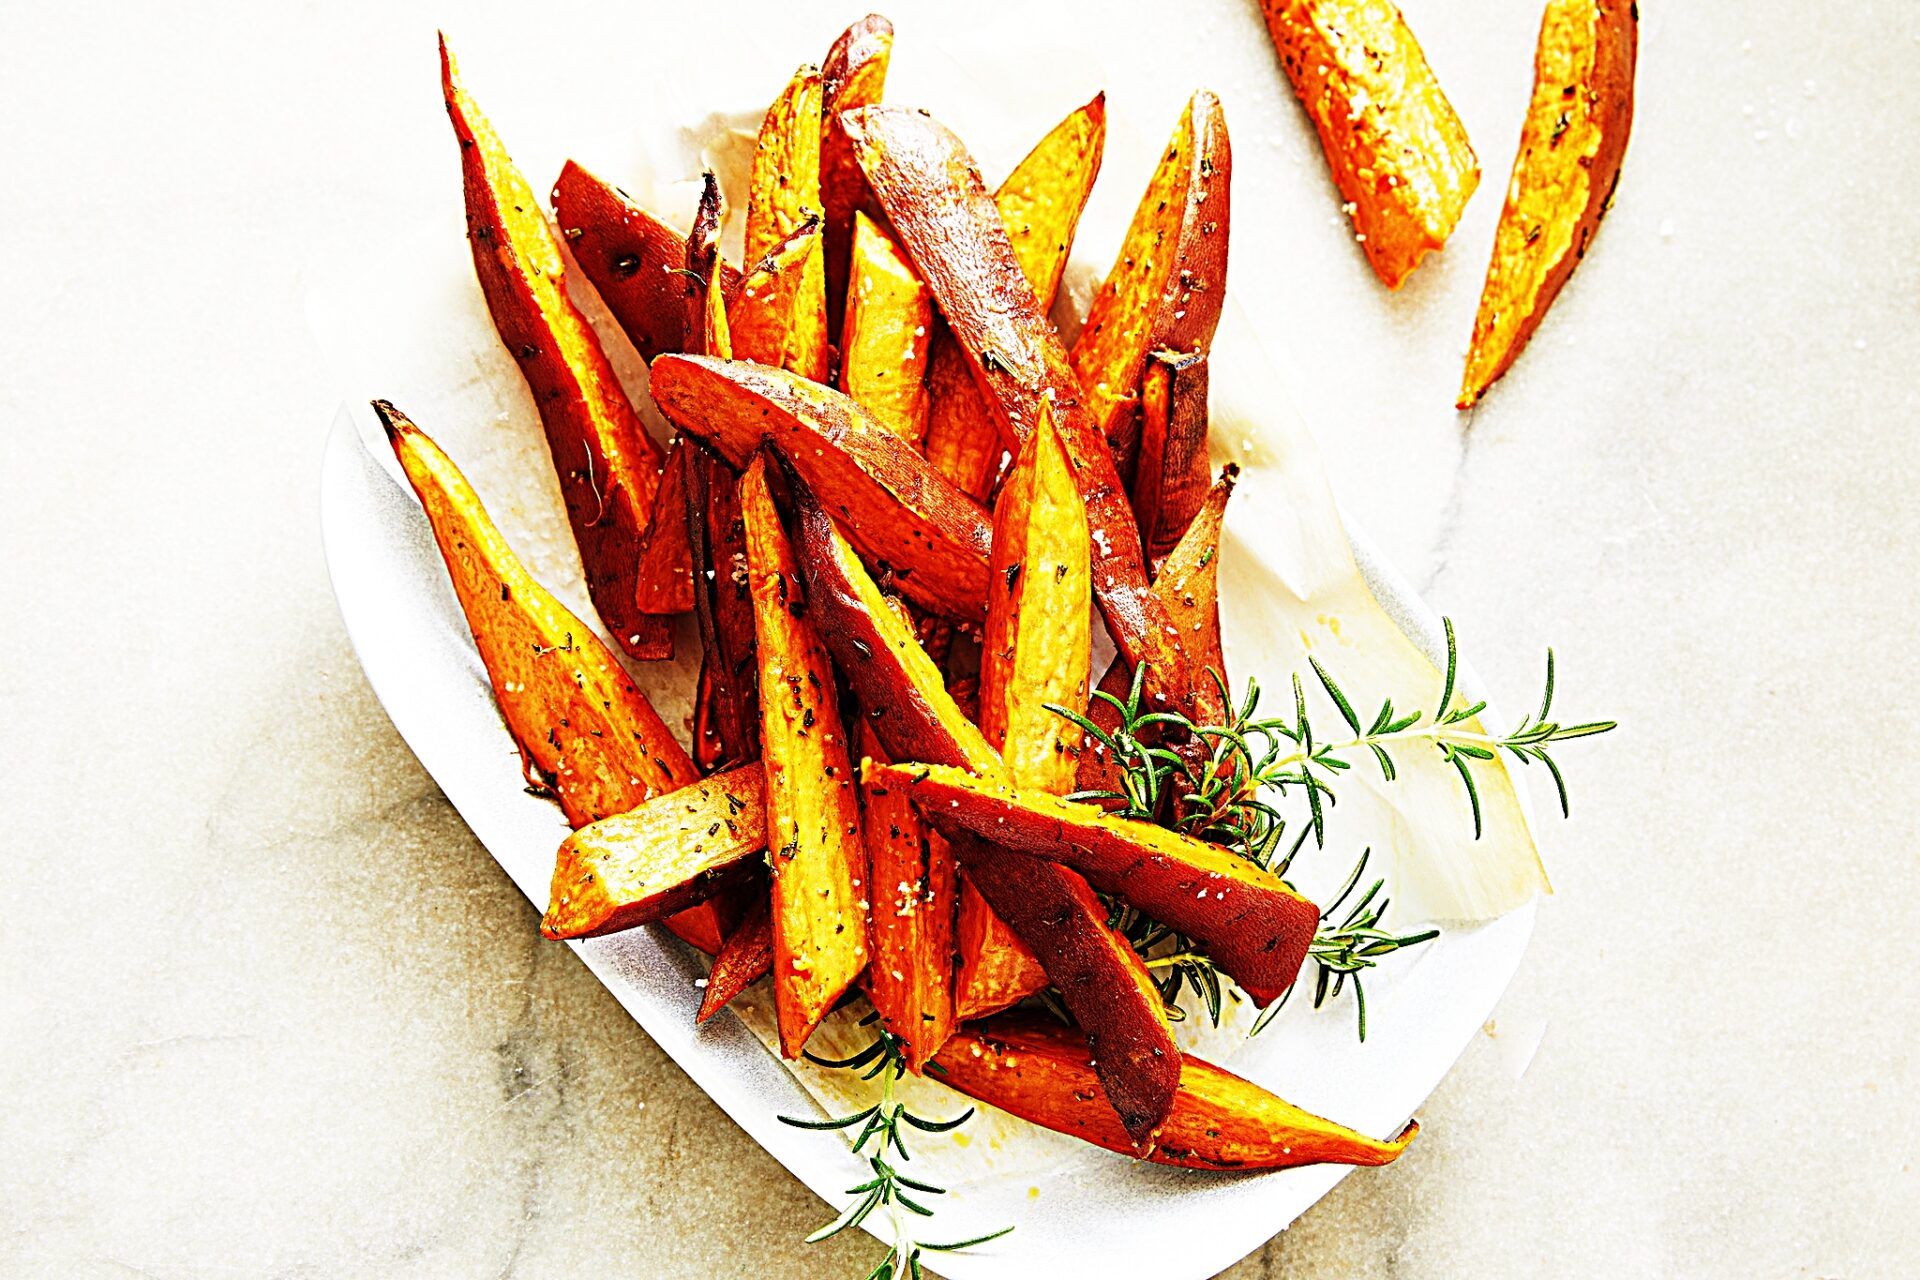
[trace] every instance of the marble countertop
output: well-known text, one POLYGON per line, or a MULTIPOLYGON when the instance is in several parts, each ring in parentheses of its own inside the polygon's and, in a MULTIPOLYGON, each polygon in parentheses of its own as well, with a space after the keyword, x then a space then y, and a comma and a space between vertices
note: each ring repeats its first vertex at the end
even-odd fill
MULTIPOLYGON (((1355 251, 1307 125, 1285 93, 1251 0, 1166 7, 1138 1, 1088 25, 1064 5, 892 6, 900 32, 1093 40, 1113 109, 1156 129, 1191 84, 1221 91, 1236 138, 1235 264, 1242 299, 1286 362, 1347 508, 1460 629, 1486 681, 1524 701, 1547 643, 1561 655, 1563 706, 1623 722, 1572 759, 1575 817, 1545 835, 1556 884, 1525 967, 1495 1017, 1421 1113, 1426 1133, 1398 1165, 1356 1176, 1229 1276, 1900 1276, 1920 1253, 1920 951, 1906 909, 1920 894, 1920 771, 1902 738, 1920 566, 1920 181, 1907 122, 1920 112, 1920 11, 1910 4, 1646 3, 1637 125, 1616 212, 1529 353, 1470 418, 1448 408, 1528 84, 1538 0, 1407 0, 1403 6, 1477 142, 1489 177, 1450 250, 1389 297, 1355 251)), ((447 23, 474 57, 555 74, 640 74, 698 51, 650 49, 641 6, 580 6, 533 40, 525 7, 355 3, 285 10, 217 2, 164 13, 9 4, 0 26, 0 169, 16 182, 0 242, 0 566, 7 929, 0 933, 0 1275, 27 1277, 722 1275, 849 1276, 872 1264, 865 1238, 802 1245, 826 1209, 730 1124, 535 920, 392 730, 361 676, 334 609, 316 535, 316 469, 340 389, 308 337, 301 300, 335 263, 444 208, 455 173, 433 77, 432 27, 447 23)), ((742 52, 783 73, 857 12, 765 4, 739 25, 742 52)))

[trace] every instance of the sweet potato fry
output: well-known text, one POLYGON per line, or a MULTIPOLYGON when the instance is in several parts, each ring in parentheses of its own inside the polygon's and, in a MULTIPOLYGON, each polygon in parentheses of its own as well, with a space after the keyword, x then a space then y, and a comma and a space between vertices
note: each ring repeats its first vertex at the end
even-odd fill
POLYGON ((1630 0, 1548 0, 1536 52, 1536 78, 1478 310, 1457 408, 1470 408, 1513 363, 1584 255, 1614 197, 1632 125, 1638 25, 1637 5, 1630 0))
POLYGON ((664 355, 652 367, 652 393, 663 414, 681 430, 703 438, 736 465, 745 465, 763 441, 770 441, 842 521, 862 552, 891 572, 895 587, 913 603, 949 618, 976 619, 983 615, 991 531, 986 513, 931 467, 927 460, 843 394, 783 372, 747 363, 664 355))
POLYGON ((1150 567, 1154 571, 1178 542, 1206 498, 1210 477, 1207 400, 1210 377, 1206 355, 1160 349, 1153 352, 1142 380, 1140 432, 1131 493, 1150 567))
POLYGON ((1264 1006, 1284 993, 1296 977, 1318 925, 1318 910, 1277 877, 1222 848, 1154 825, 1110 816, 1090 805, 1066 801, 1037 790, 1024 790, 943 765, 905 763, 869 767, 864 775, 907 790, 925 815, 950 838, 969 832, 1019 853, 1054 860, 1081 873, 1097 887, 1126 900, 1159 921, 1199 941, 1257 1005, 1264 1006))
POLYGON ((1200 682, 1150 585, 1137 526, 1099 423, 1089 414, 1063 346, 1021 268, 994 203, 962 143, 945 127, 917 112, 875 105, 842 116, 872 188, 948 320, 1006 434, 1022 441, 1031 433, 1042 404, 1051 404, 1086 504, 1094 546, 1094 589, 1115 642, 1131 661, 1146 666, 1154 703, 1206 720, 1218 719, 1218 699, 1200 682))
POLYGON ((862 888, 867 857, 859 827, 859 802, 846 734, 839 716, 830 658, 804 613, 804 593, 797 564, 767 484, 765 457, 756 457, 741 481, 740 494, 759 653, 762 762, 765 770, 768 843, 772 854, 776 1005, 783 1054, 797 1058, 812 1031, 867 964, 867 928, 862 888))
MULTIPOLYGON (((640 355, 647 360, 665 352, 686 350, 689 342, 686 307, 693 285, 681 272, 686 259, 686 237, 631 200, 616 187, 570 159, 551 192, 556 221, 574 259, 640 355)), ((741 273, 731 265, 721 264, 722 287, 730 293, 738 288, 741 273)))
MULTIPOLYGON (((883 1026, 906 1042, 908 1066, 916 1073, 950 1035, 956 1022, 953 995, 953 950, 956 890, 955 864, 945 839, 928 827, 902 794, 878 794, 863 789, 863 824, 870 864, 870 959, 865 988, 883 1026)), ((883 754, 870 726, 863 729, 862 755, 876 758, 883 754)))
POLYGON ((687 484, 693 451, 678 437, 670 445, 643 541, 636 573, 635 606, 642 614, 670 616, 691 611, 695 607, 687 511, 687 484))
POLYGON ((1096 295, 1071 354, 1072 367, 1102 433, 1113 446, 1122 472, 1128 471, 1137 438, 1140 387, 1149 351, 1205 355, 1223 307, 1230 217, 1231 151, 1224 115, 1215 95, 1201 90, 1190 99, 1141 200, 1114 265, 1096 295))
POLYGON ((732 349, 725 302, 728 291, 724 276, 728 269, 720 253, 722 202, 717 180, 711 171, 704 172, 702 191, 692 226, 684 242, 682 268, 677 277, 686 285, 683 306, 685 344, 676 350, 731 359, 732 349))
MULTIPOLYGON (((1043 311, 1052 307, 1081 215, 1102 161, 1106 128, 1104 93, 1063 119, 1019 164, 995 192, 994 199, 1014 251, 1043 311)), ((966 493, 983 500, 990 494, 1006 444, 962 351, 940 320, 936 324, 927 366, 931 405, 924 449, 930 460, 966 493)))
POLYGON ((764 770, 754 762, 648 800, 633 809, 584 826, 561 844, 553 876, 550 900, 541 927, 544 936, 555 939, 595 936, 651 923, 712 896, 717 889, 745 878, 760 862, 766 843, 764 770))
MULTIPOLYGON (((759 133, 752 169, 745 232, 745 258, 750 275, 779 253, 791 251, 795 237, 805 228, 820 229, 823 218, 820 187, 822 88, 819 69, 808 65, 798 70, 769 109, 759 133)), ((824 266, 817 244, 797 264, 799 274, 781 290, 791 301, 780 309, 784 342, 780 359, 771 359, 756 350, 746 331, 751 327, 740 315, 729 315, 736 330, 735 343, 740 356, 787 368, 815 381, 823 381, 828 377, 829 347, 824 266)))
POLYGON ((666 619, 638 613, 633 598, 634 574, 658 483, 663 456, 628 401, 590 325, 567 295, 564 258, 539 204, 494 131, 459 83, 456 64, 442 39, 442 94, 460 146, 469 235, 476 272, 501 340, 515 356, 541 416, 593 603, 615 640, 635 658, 656 659, 672 656, 672 628, 666 619))
POLYGON ((878 102, 882 95, 893 43, 893 25, 881 15, 871 13, 848 27, 836 40, 821 67, 823 114, 820 150, 820 193, 825 216, 825 279, 830 334, 841 332, 850 276, 849 265, 856 212, 871 201, 866 182, 837 117, 843 111, 878 102))
POLYGON ((1267 26, 1288 77, 1315 128, 1360 243, 1377 276, 1391 289, 1398 289, 1429 251, 1443 248, 1480 180, 1480 169, 1465 130, 1396 5, 1389 0, 1261 0, 1267 26))
POLYGON ((751 905, 717 952, 710 971, 696 1022, 704 1023, 740 993, 771 971, 775 952, 770 896, 762 893, 751 905))
POLYGON ((791 371, 817 382, 827 375, 825 348, 814 351, 808 311, 817 301, 809 296, 818 267, 820 225, 817 219, 801 225, 793 234, 756 263, 750 260, 749 270, 728 308, 729 339, 737 358, 791 371))
MULTIPOLYGON (((1382 1142, 1302 1110, 1237 1075, 1188 1055, 1181 1060, 1178 1091, 1158 1144, 1148 1158, 1157 1163, 1200 1169, 1265 1169, 1317 1164, 1377 1166, 1392 1162, 1418 1134, 1419 1124, 1410 1121, 1396 1138, 1382 1142)), ((1121 1153, 1132 1153, 1129 1135, 1115 1121, 1114 1109, 1101 1098, 1101 1083, 1089 1060, 1089 1050, 1068 1028, 1029 1014, 1008 1014, 967 1029, 950 1040, 928 1068, 935 1077, 960 1092, 1033 1123, 1121 1153)))
POLYGON ((900 248, 885 231, 863 213, 856 214, 841 350, 840 388, 891 430, 917 448, 926 432, 928 409, 926 378, 929 335, 933 322, 930 296, 900 248))

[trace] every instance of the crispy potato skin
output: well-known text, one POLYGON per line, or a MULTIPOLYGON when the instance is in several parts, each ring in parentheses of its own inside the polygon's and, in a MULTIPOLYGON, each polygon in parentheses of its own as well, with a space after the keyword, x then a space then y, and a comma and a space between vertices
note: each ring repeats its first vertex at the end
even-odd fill
POLYGON ((727 1005, 735 996, 771 971, 775 952, 770 895, 763 892, 753 900, 737 926, 728 935, 715 956, 696 1021, 702 1024, 727 1005))
POLYGON ((833 44, 821 67, 823 118, 820 149, 820 189, 825 218, 825 281, 829 312, 829 332, 839 332, 843 324, 855 213, 871 201, 866 181, 837 117, 843 111, 878 102, 883 93, 894 38, 892 24, 882 15, 870 14, 850 25, 833 44))
POLYGON ((1509 369, 1584 255, 1614 197, 1632 125, 1638 25, 1637 5, 1628 0, 1548 0, 1536 52, 1536 78, 1475 323, 1456 408, 1468 409, 1509 369))
MULTIPOLYGON (((957 881, 954 859, 945 839, 931 830, 902 794, 875 793, 863 788, 863 824, 870 865, 870 959, 865 988, 883 1026, 906 1042, 908 1065, 916 1074, 953 1032, 956 1017, 953 996, 953 950, 957 881)), ((863 728, 863 756, 880 755, 879 743, 871 728, 863 728)))
POLYGON ((476 272, 501 340, 514 355, 540 413, 594 606, 618 643, 636 659, 670 658, 673 634, 667 620, 638 612, 632 585, 658 482, 663 456, 624 394, 592 328, 567 295, 564 258, 538 202, 491 127, 460 85, 454 60, 441 40, 443 96, 460 148, 469 235, 476 272))
POLYGON ((969 832, 1015 852, 1059 862, 1079 872, 1099 888, 1127 900, 1156 919, 1201 942, 1212 957, 1260 1007, 1281 996, 1295 980, 1318 925, 1318 909, 1275 876, 1217 846, 1150 824, 1113 817, 1090 805, 1066 801, 1037 790, 1024 790, 943 765, 906 763, 876 768, 887 786, 908 789, 921 811, 951 839, 969 832))
MULTIPOLYGON (((1397 1137, 1384 1143, 1302 1110, 1241 1077, 1188 1055, 1180 1063, 1178 1092, 1156 1147, 1148 1158, 1157 1163, 1197 1169, 1273 1169, 1325 1163, 1376 1167, 1394 1161, 1419 1132, 1413 1121, 1397 1137)), ((932 1064, 936 1077, 958 1091, 1033 1123, 1121 1153, 1131 1153, 1131 1141, 1105 1100, 1087 1048, 1070 1030, 1030 1014, 1009 1014, 972 1026, 950 1040, 932 1064)))
POLYGON ((1261 0, 1268 29, 1289 80, 1312 121, 1366 257, 1383 284, 1398 290, 1427 252, 1443 248, 1480 180, 1480 169, 1465 130, 1396 5, 1386 0, 1261 0))
POLYGON ((859 826, 859 801, 846 733, 838 713, 832 665, 826 649, 805 617, 801 576, 767 482, 765 457, 757 457, 742 479, 740 493, 759 654, 762 763, 765 770, 768 844, 773 877, 774 985, 782 1051, 789 1058, 798 1057, 812 1031, 866 966, 868 922, 863 893, 867 857, 859 826))
POLYGON ((856 213, 841 351, 841 388, 881 423, 917 447, 926 433, 928 410, 926 371, 933 318, 930 294, 893 238, 863 213, 856 213))
MULTIPOLYGON (((1107 121, 1103 93, 1055 125, 996 190, 994 200, 1014 251, 1043 311, 1052 307, 1082 213, 1103 156, 1107 121)), ((991 493, 1004 449, 1018 442, 1006 439, 973 376, 965 354, 939 320, 927 364, 931 406, 924 450, 931 461, 966 493, 983 500, 991 493)))
POLYGON ((1088 411, 1064 347, 1041 307, 1015 254, 996 206, 965 147, 947 128, 916 112, 875 105, 841 116, 871 186, 935 297, 1007 434, 1022 441, 1031 433, 1043 403, 1049 405, 1075 467, 1095 544, 1094 589, 1116 644, 1136 663, 1148 666, 1153 701, 1201 720, 1217 720, 1221 711, 1214 693, 1199 682, 1148 580, 1138 527, 1099 424, 1088 411))
POLYGON ((561 844, 541 930, 550 939, 596 936, 655 922, 711 896, 719 888, 744 879, 761 861, 766 844, 764 772, 756 762, 649 799, 635 808, 582 827, 561 844))
MULTIPOLYGON (((1085 393, 1088 408, 1126 473, 1136 449, 1141 382, 1149 352, 1157 350, 1205 356, 1223 308, 1230 221, 1232 148, 1219 99, 1203 89, 1190 98, 1138 206, 1116 261, 1095 297, 1071 355, 1072 369, 1085 393)), ((1204 425, 1204 398, 1198 416, 1204 425)))
POLYGON ((784 372, 749 363, 664 355, 652 365, 651 391, 662 413, 681 430, 703 438, 736 465, 744 465, 763 441, 771 442, 841 520, 861 551, 892 574, 895 586, 910 602, 946 617, 968 620, 983 616, 992 530, 985 512, 936 471, 919 453, 841 393, 784 372))
MULTIPOLYGON (((820 178, 823 95, 819 68, 805 65, 798 70, 769 109, 759 133, 752 168, 745 231, 745 258, 750 273, 806 227, 820 228, 823 220, 820 178)), ((799 265, 799 275, 787 290, 793 300, 783 313, 786 317, 784 357, 774 362, 816 381, 825 381, 830 367, 824 260, 816 247, 799 265)), ((765 359, 753 352, 744 333, 736 333, 735 344, 743 358, 765 359)), ((739 316, 730 316, 737 329, 743 327, 739 316)))

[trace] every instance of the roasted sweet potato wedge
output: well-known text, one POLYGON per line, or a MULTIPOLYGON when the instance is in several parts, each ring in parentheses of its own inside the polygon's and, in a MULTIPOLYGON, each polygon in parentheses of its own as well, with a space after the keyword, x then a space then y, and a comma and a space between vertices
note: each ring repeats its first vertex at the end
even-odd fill
MULTIPOLYGON (((732 358, 732 347, 726 312, 727 283, 723 278, 728 269, 719 251, 723 210, 717 179, 711 171, 703 173, 703 187, 692 226, 685 240, 682 267, 676 276, 686 286, 683 304, 685 344, 675 349, 695 354, 732 358)), ((649 352, 648 359, 661 352, 649 352)))
MULTIPOLYGON (((917 1073, 952 1033, 955 1022, 953 995, 953 950, 957 879, 954 859, 945 839, 931 830, 902 794, 874 794, 863 790, 863 826, 869 857, 869 966, 865 982, 867 993, 884 1027, 905 1041, 908 1066, 917 1073)), ((878 740, 870 728, 863 728, 863 756, 881 756, 878 740)))
MULTIPOLYGON (((1418 1123, 1410 1122, 1396 1138, 1382 1142, 1311 1114, 1232 1073, 1188 1055, 1181 1060, 1177 1095, 1150 1160, 1159 1163, 1197 1169, 1270 1169, 1315 1164, 1378 1166, 1392 1162, 1418 1134, 1418 1123)), ((950 1040, 928 1068, 934 1076, 960 1092, 1033 1123, 1121 1153, 1133 1152, 1129 1137, 1106 1102, 1087 1047, 1069 1028, 1030 1014, 1008 1014, 966 1029, 950 1040)))
POLYGON ((740 497, 758 645, 762 758, 766 776, 767 831, 773 876, 774 980, 782 1052, 797 1058, 811 1032, 866 966, 868 929, 863 890, 867 857, 859 824, 859 799, 846 734, 839 716, 831 659, 805 615, 801 576, 767 482, 765 457, 756 457, 741 480, 740 497))
POLYGON ((1013 851, 1059 862, 1162 922, 1198 941, 1256 1004, 1263 1006, 1282 995, 1296 978, 1318 924, 1318 909, 1275 876, 1220 847, 1150 824, 1111 816, 1090 805, 1063 800, 1041 791, 1019 789, 948 766, 905 763, 867 768, 875 783, 907 789, 924 815, 951 838, 969 832, 1013 851))
POLYGON ((1202 685, 1148 580, 1138 528, 1100 425, 1088 411, 1064 347, 1042 309, 1011 245, 1004 223, 969 154, 953 133, 922 113, 875 105, 842 116, 871 186, 924 281, 929 285, 1006 434, 1023 441, 1032 431, 1042 404, 1050 405, 1086 502, 1094 546, 1094 588, 1115 643, 1133 662, 1146 665, 1153 703, 1211 722, 1221 710, 1213 690, 1202 685))
POLYGON ((810 295, 818 272, 820 222, 816 219, 801 225, 792 235, 756 263, 750 260, 749 270, 728 308, 730 342, 737 358, 788 370, 817 382, 827 375, 826 349, 815 344, 811 311, 818 301, 810 295))
MULTIPOLYGON (((1104 94, 1099 95, 1055 126, 1001 184, 993 196, 1014 251, 1043 311, 1052 307, 1077 227, 1103 156, 1106 127, 1104 94)), ((965 354, 939 320, 927 363, 931 405, 924 449, 930 460, 965 492, 984 500, 992 490, 1002 456, 1009 444, 976 382, 965 354)))
POLYGON ((1638 26, 1637 5, 1630 0, 1548 0, 1536 52, 1535 84, 1499 225, 1469 349, 1457 408, 1470 408, 1513 363, 1584 255, 1614 197, 1632 125, 1638 26))
POLYGON ((1162 348, 1151 354, 1142 382, 1139 435, 1131 493, 1150 567, 1158 575, 1158 567, 1180 539, 1204 502, 1210 481, 1208 397, 1210 378, 1207 356, 1196 353, 1179 353, 1162 348))
POLYGON ((759 864, 766 845, 764 770, 754 762, 653 798, 626 812, 594 822, 577 831, 561 844, 541 933, 555 939, 595 936, 654 922, 711 897, 719 889, 744 879, 759 864))
MULTIPOLYGON (((823 97, 819 68, 805 65, 798 70, 769 109, 758 136, 752 168, 745 231, 745 258, 749 273, 791 244, 803 228, 822 226, 820 171, 823 97)), ((733 315, 736 348, 742 358, 778 364, 819 382, 828 377, 829 344, 824 261, 817 244, 799 264, 799 275, 783 290, 792 300, 781 312, 786 326, 783 358, 767 361, 749 342, 743 317, 733 315)))
POLYGON ((837 39, 821 66, 823 113, 820 154, 820 189, 825 218, 825 276, 830 334, 841 332, 847 295, 855 213, 871 201, 866 182, 837 117, 843 111, 878 102, 882 95, 893 43, 893 25, 882 15, 870 14, 850 25, 837 39))
POLYGON ((944 478, 918 452, 843 394, 787 373, 748 363, 665 355, 652 366, 651 391, 663 414, 683 431, 701 437, 736 465, 744 465, 764 441, 771 442, 842 522, 860 550, 891 573, 894 586, 911 602, 948 618, 978 619, 984 608, 991 529, 985 512, 944 478))
POLYGON ((441 40, 443 95, 460 146, 469 235, 476 272, 501 340, 515 356, 541 416, 593 604, 617 642, 637 659, 670 658, 673 634, 668 620, 637 611, 633 587, 639 555, 659 481, 663 456, 626 397, 590 325, 567 295, 565 263, 557 240, 528 184, 516 169, 496 133, 460 85, 454 60, 441 40))
POLYGON ((1480 180, 1480 169, 1465 130, 1396 5, 1387 0, 1261 0, 1267 26, 1289 80, 1312 121, 1365 255, 1383 284, 1397 290, 1428 252, 1443 248, 1480 180))
MULTIPOLYGON (((661 353, 689 349, 689 330, 685 318, 691 283, 682 273, 686 256, 686 237, 579 164, 568 160, 552 192, 555 218, 572 256, 640 355, 649 360, 661 353)), ((740 271, 724 262, 720 267, 722 288, 730 292, 739 287, 740 271)))
POLYGON ((763 894, 752 902, 736 927, 729 933, 715 956, 696 1021, 702 1024, 727 1005, 740 993, 771 971, 775 952, 770 896, 763 894))
MULTIPOLYGON (((1093 301, 1071 354, 1072 368, 1086 396, 1087 407, 1119 459, 1122 472, 1128 471, 1136 447, 1141 383, 1149 353, 1158 350, 1189 356, 1206 354, 1223 307, 1230 221, 1231 147, 1219 99, 1204 90, 1195 93, 1184 110, 1136 211, 1115 263, 1093 301)), ((1199 411, 1204 423, 1204 398, 1199 411)))
POLYGON ((643 540, 636 575, 635 606, 642 614, 671 616, 691 611, 695 605, 687 511, 687 484, 693 451, 678 437, 670 445, 643 540))
POLYGON ((902 250, 886 231, 863 213, 856 213, 841 349, 840 388, 888 428, 917 447, 926 432, 928 409, 926 377, 929 337, 933 322, 931 297, 902 250))

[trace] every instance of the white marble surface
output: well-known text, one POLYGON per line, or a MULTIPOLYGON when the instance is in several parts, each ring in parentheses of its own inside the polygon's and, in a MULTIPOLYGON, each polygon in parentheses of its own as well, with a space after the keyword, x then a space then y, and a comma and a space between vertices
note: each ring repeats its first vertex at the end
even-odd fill
MULTIPOLYGON (((11 181, 0 246, 0 617, 4 931, 0 933, 0 1275, 36 1276, 857 1275, 869 1242, 798 1243, 823 1212, 670 1065, 565 950, 538 942, 530 909, 474 842, 386 723, 345 644, 320 562, 314 512, 318 448, 338 393, 307 337, 301 299, 332 264, 443 214, 457 179, 433 80, 432 26, 451 27, 471 68, 520 69, 553 85, 542 127, 564 126, 568 75, 692 73, 697 50, 649 48, 645 5, 575 6, 541 30, 521 5, 202 6, 171 12, 9 4, 0 13, 0 164, 11 181)), ((1423 1112, 1427 1133, 1397 1166, 1356 1176, 1232 1276, 1905 1276, 1920 1253, 1920 1104, 1914 1103, 1920 956, 1906 917, 1920 887, 1905 657, 1916 626, 1920 192, 1908 123, 1920 109, 1920 5, 1645 4, 1639 121, 1617 210, 1533 349, 1469 422, 1447 409, 1528 80, 1536 0, 1408 0, 1404 6, 1477 142, 1489 176, 1451 250, 1387 297, 1344 233, 1309 130, 1283 92, 1251 3, 1188 5, 1123 4, 1096 25, 1051 5, 893 6, 903 40, 1090 36, 1115 117, 1157 132, 1193 83, 1222 92, 1236 137, 1235 281, 1288 363, 1347 506, 1460 626, 1484 677, 1522 700, 1547 642, 1562 654, 1565 708, 1619 716, 1623 730, 1571 758, 1577 816, 1547 833, 1557 885, 1527 965, 1492 1025, 1423 1112)), ((855 12, 768 4, 717 25, 774 83, 855 12)))

